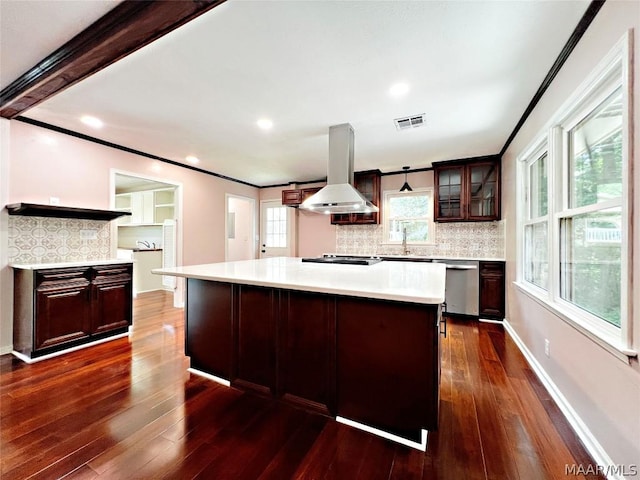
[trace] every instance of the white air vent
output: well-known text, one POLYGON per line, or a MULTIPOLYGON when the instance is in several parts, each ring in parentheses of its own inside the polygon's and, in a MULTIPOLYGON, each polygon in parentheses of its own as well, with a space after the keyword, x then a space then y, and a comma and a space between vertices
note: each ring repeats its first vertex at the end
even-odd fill
POLYGON ((424 113, 422 114, 414 115, 407 117, 399 118, 394 120, 395 125, 397 130, 403 130, 420 127, 425 123, 424 113))

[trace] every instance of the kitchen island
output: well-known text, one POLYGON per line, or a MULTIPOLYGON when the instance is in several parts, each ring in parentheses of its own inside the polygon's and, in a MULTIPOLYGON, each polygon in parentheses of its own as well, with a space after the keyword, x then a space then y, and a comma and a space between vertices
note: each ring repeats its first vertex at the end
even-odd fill
POLYGON ((425 448, 427 430, 437 429, 440 361, 439 349, 440 305, 444 300, 445 268, 443 264, 401 262, 381 262, 371 265, 329 265, 303 262, 298 258, 278 258, 159 269, 153 273, 187 278, 185 350, 193 369, 236 387, 249 390, 347 421, 352 421, 392 435, 395 439, 419 448, 425 448))

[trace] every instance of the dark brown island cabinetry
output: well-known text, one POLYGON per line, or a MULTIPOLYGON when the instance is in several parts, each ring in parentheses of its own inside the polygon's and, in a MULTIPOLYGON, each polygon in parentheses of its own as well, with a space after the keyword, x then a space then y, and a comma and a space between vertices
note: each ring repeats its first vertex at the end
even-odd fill
POLYGON ((440 360, 439 353, 439 306, 360 298, 276 288, 251 286, 187 278, 186 355, 191 358, 192 367, 230 381, 232 386, 255 391, 301 407, 333 416, 342 416, 414 440, 419 437, 421 429, 437 429, 440 360))
POLYGON ((434 217, 437 222, 458 221, 486 221, 499 220, 501 212, 500 199, 500 158, 493 156, 479 159, 442 162, 434 162, 435 200, 435 210, 434 217))
POLYGON ((237 309, 233 324, 233 329, 235 341, 232 368, 232 380, 236 385, 270 395, 275 393, 276 385, 276 322, 278 303, 277 298, 278 292, 271 288, 240 285, 235 287, 237 309))
POLYGON ((480 317, 487 317, 497 319, 503 319, 505 316, 505 263, 501 261, 480 261, 479 266, 480 271, 479 276, 480 283, 479 290, 479 313, 480 317))
POLYGON ((335 299, 329 295, 287 290, 281 290, 280 304, 281 303, 278 334, 279 342, 279 393, 285 401, 329 415, 335 414, 336 327, 335 299))
MULTIPOLYGON (((381 173, 378 169, 354 173, 354 186, 365 198, 379 208, 381 203, 381 173)), ((342 225, 357 224, 355 225, 366 224, 378 224, 380 220, 380 216, 379 212, 373 212, 369 213, 359 213, 331 214, 331 224, 342 225)))
POLYGON ((132 264, 118 264, 44 269, 14 269, 14 350, 28 357, 33 358, 60 350, 105 338, 112 335, 126 332, 132 320, 132 264))
POLYGON ((344 297, 337 303, 337 409, 339 415, 419 442, 417 425, 429 430, 436 430, 438 417, 440 360, 439 347, 439 326, 436 308, 426 309, 424 305, 344 297))

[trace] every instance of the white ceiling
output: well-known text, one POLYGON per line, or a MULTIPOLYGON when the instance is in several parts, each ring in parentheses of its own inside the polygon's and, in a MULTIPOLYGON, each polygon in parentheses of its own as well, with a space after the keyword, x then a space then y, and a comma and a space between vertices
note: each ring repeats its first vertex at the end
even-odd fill
MULTIPOLYGON (((355 129, 355 170, 378 168, 387 171, 428 166, 434 161, 498 153, 586 9, 589 0, 569 1, 280 1, 229 1, 155 42, 22 114, 28 117, 183 163, 187 155, 196 155, 201 161, 198 167, 262 186, 325 177, 329 126, 349 121, 355 129), (393 118, 426 112, 426 125, 410 131, 396 131, 393 118), (399 80, 410 84, 410 91, 403 98, 391 98, 387 89, 399 80), (106 125, 96 131, 78 121, 82 114, 98 116, 106 125), (274 126, 269 132, 258 129, 255 122, 263 116, 273 120, 274 126)), ((107 2, 24 2, 23 8, 40 3, 64 11, 66 3, 97 3, 95 14, 107 2)), ((15 76, 14 56, 5 57, 4 44, 2 61, 15 76)), ((32 7, 31 16, 47 15, 37 7, 32 7)), ((15 51, 31 50, 31 46, 20 46, 15 51)))
POLYGON ((80 0, 48 1, 28 0, 0 0, 0 88, 4 88, 17 78, 117 5, 120 0, 98 0, 94 1, 80 0))

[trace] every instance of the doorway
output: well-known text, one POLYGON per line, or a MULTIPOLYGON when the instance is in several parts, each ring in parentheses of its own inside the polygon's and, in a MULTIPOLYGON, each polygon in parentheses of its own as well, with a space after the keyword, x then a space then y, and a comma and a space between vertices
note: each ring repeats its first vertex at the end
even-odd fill
POLYGON ((225 261, 232 261, 251 260, 256 258, 255 225, 255 200, 251 198, 226 194, 226 208, 227 220, 225 228, 226 235, 225 254, 225 261))
POLYGON ((166 290, 174 293, 174 304, 180 305, 183 291, 177 286, 176 277, 160 276, 150 273, 153 269, 180 265, 182 256, 181 247, 181 184, 161 179, 142 176, 137 174, 113 169, 112 174, 112 203, 113 209, 132 213, 122 217, 115 223, 112 231, 118 258, 130 260, 134 262, 133 279, 133 290, 134 296, 140 293, 158 290, 166 290))
POLYGON ((289 207, 283 206, 280 200, 265 200, 261 202, 260 227, 260 258, 284 256, 294 256, 295 246, 293 240, 294 224, 294 215, 293 208, 289 207))

